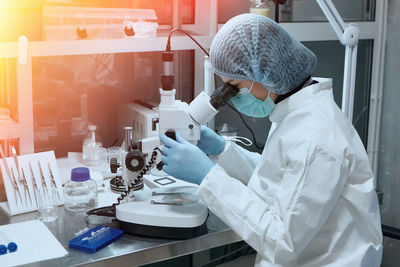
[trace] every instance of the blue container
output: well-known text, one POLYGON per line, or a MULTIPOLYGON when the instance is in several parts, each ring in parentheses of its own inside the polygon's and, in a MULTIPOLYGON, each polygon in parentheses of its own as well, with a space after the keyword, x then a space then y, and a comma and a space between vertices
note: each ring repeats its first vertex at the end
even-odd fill
POLYGON ((103 226, 98 226, 89 230, 85 233, 69 241, 69 247, 75 249, 80 250, 85 252, 94 253, 122 237, 123 231, 121 230, 103 226))

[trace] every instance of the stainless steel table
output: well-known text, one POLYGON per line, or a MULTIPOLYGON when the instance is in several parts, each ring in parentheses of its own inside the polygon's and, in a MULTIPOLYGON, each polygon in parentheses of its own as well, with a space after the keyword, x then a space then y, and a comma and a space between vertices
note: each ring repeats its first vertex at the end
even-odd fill
MULTIPOLYGON (((86 227, 92 227, 104 219, 100 217, 87 220, 85 213, 71 213, 66 211, 62 205, 59 209, 59 214, 58 219, 54 222, 46 224, 50 230, 64 247, 68 250, 69 254, 65 257, 31 264, 28 266, 76 266, 80 265, 91 266, 117 266, 113 264, 121 264, 118 266, 137 266, 157 262, 176 257, 182 256, 220 246, 240 241, 241 239, 221 221, 217 217, 211 213, 207 220, 207 230, 206 234, 196 238, 185 240, 170 240, 142 237, 126 234, 120 239, 106 247, 96 253, 92 254, 82 252, 68 248, 68 241, 76 236, 73 234, 86 227)), ((8 217, 0 211, 0 225, 32 220, 37 218, 37 212, 33 212, 12 217, 8 217)), ((29 229, 27 229, 27 238, 29 238, 29 229)))

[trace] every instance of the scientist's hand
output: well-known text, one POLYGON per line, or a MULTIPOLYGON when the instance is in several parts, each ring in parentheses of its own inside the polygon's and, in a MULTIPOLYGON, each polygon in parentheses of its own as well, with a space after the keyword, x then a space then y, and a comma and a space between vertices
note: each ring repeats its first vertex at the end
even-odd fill
POLYGON ((182 180, 193 183, 200 184, 204 178, 215 164, 196 146, 190 143, 177 133, 176 134, 176 141, 164 135, 160 135, 160 139, 164 146, 162 150, 162 162, 164 163, 163 170, 168 174, 182 180))
POLYGON ((225 139, 219 135, 209 128, 203 125, 201 125, 201 135, 200 139, 197 144, 198 147, 205 153, 212 156, 216 156, 222 152, 225 146, 225 139))

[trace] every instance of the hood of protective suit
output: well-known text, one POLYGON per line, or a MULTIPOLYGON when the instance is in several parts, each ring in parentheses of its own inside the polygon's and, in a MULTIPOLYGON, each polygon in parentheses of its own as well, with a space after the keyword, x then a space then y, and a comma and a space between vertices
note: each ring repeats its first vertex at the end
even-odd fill
POLYGON ((264 16, 253 14, 242 14, 231 19, 220 29, 213 40, 210 50, 210 58, 214 71, 219 75, 230 79, 239 80, 249 80, 258 82, 262 84, 269 90, 279 95, 287 93, 293 90, 301 84, 306 78, 312 74, 317 64, 317 59, 313 52, 312 52, 289 34, 282 27, 272 20, 264 16))

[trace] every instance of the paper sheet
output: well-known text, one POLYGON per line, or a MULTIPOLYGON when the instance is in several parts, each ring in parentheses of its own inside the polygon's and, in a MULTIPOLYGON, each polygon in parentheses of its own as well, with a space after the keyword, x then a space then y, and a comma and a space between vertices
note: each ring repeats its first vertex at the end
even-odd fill
POLYGON ((0 255, 0 264, 2 267, 20 265, 45 260, 62 257, 69 254, 44 224, 38 220, 33 220, 24 222, 0 226, 0 231, 6 234, 7 237, 18 245, 18 250, 13 253, 8 253, 4 255, 0 255))

